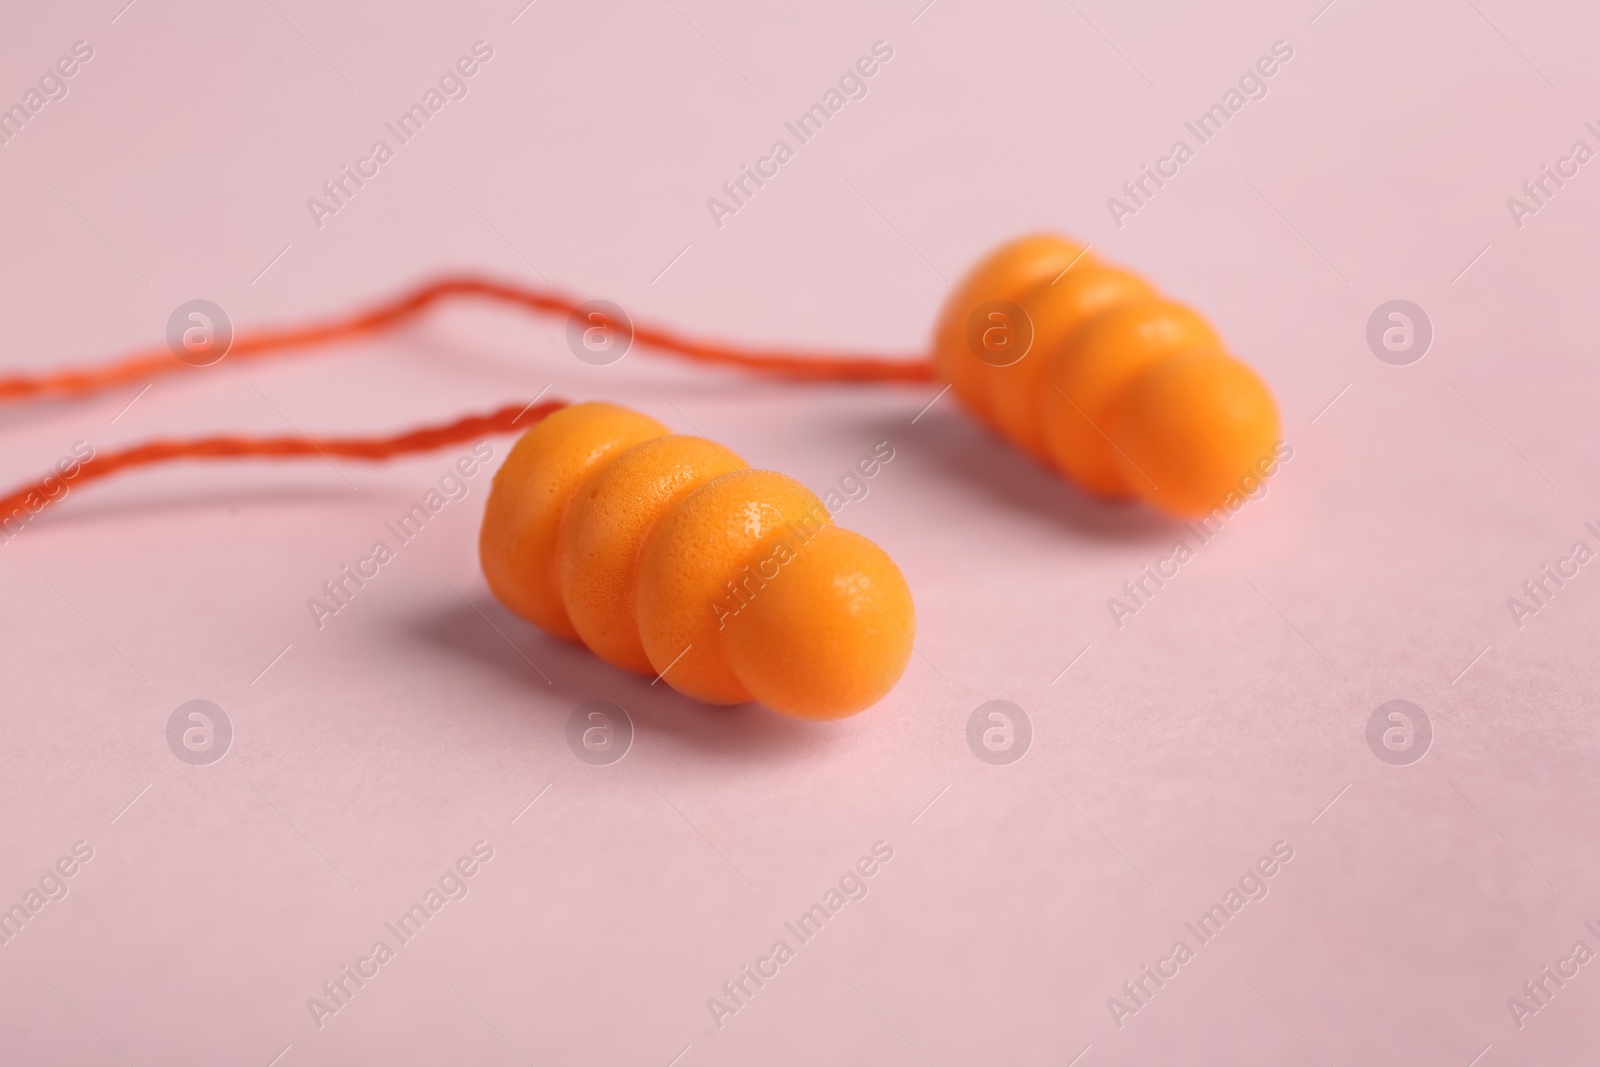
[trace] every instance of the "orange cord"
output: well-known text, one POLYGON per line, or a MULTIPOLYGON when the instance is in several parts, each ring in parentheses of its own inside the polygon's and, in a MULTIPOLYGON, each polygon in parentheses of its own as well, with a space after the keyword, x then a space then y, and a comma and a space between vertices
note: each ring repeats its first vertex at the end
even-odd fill
POLYGON ((442 426, 421 428, 385 438, 317 439, 306 437, 246 438, 221 436, 184 441, 155 441, 121 451, 89 458, 71 478, 52 476, 24 487, 0 500, 0 523, 19 513, 30 517, 54 501, 46 482, 52 479, 77 485, 113 474, 122 469, 184 458, 203 459, 246 458, 285 459, 319 455, 379 461, 403 454, 433 450, 445 445, 490 435, 517 432, 526 429, 567 404, 559 399, 536 404, 510 405, 484 415, 467 416, 442 426), (36 498, 37 508, 27 506, 29 496, 36 498))
MULTIPOLYGON (((582 303, 552 290, 535 289, 469 276, 441 278, 381 305, 341 318, 306 326, 265 330, 236 337, 226 357, 237 362, 363 336, 400 326, 436 303, 449 298, 472 297, 523 307, 539 313, 570 315, 582 303)), ((735 367, 791 380, 821 382, 929 382, 935 379, 933 364, 928 358, 884 358, 853 354, 828 355, 795 350, 748 348, 687 339, 665 329, 635 324, 634 339, 639 344, 700 362, 735 367)), ((46 396, 80 396, 187 368, 165 348, 141 352, 101 366, 0 378, 0 401, 46 396)))
MULTIPOLYGON (((527 428, 566 404, 563 400, 536 405, 507 406, 489 414, 465 417, 447 425, 419 429, 386 438, 313 439, 308 437, 246 438, 221 436, 185 441, 157 441, 87 460, 70 480, 77 485, 127 468, 178 459, 266 458, 281 459, 318 455, 381 460, 486 435, 515 432, 527 428)), ((465 275, 438 279, 390 301, 341 318, 303 326, 265 330, 237 336, 225 355, 234 362, 263 358, 389 330, 412 320, 437 302, 460 297, 472 297, 522 307, 538 313, 569 316, 583 303, 552 290, 536 289, 465 275)), ((929 382, 935 379, 933 362, 925 357, 887 358, 853 354, 830 354, 780 349, 745 348, 687 339, 665 329, 634 324, 634 342, 701 363, 735 367, 790 380, 818 382, 929 382)), ((150 349, 100 366, 0 378, 0 402, 31 398, 83 396, 188 368, 167 349, 150 349)), ((54 501, 45 478, 0 498, 0 523, 22 516, 30 517, 54 501)))

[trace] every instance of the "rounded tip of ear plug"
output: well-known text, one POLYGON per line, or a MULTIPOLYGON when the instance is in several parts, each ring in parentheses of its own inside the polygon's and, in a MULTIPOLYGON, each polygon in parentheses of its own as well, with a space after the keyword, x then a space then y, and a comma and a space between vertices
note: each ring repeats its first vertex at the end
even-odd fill
POLYGON ((1271 472, 1279 431, 1278 413, 1270 391, 1250 367, 1220 352, 1194 352, 1170 357, 1147 366, 1128 386, 1111 432, 1124 478, 1142 496, 1169 513, 1185 517, 1203 515, 1224 504, 1230 492, 1243 498, 1271 472))
POLYGON ((836 719, 852 715, 878 702, 898 681, 909 661, 916 628, 910 590, 897 567, 883 550, 859 534, 829 525, 796 548, 792 556, 737 616, 729 619, 721 643, 730 667, 755 699, 787 715, 810 720, 836 719))

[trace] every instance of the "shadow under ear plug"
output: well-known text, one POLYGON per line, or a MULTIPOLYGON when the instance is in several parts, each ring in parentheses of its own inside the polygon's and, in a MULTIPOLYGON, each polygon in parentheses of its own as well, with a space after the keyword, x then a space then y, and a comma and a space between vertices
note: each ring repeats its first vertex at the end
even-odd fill
POLYGON ((964 406, 994 431, 1090 492, 1111 499, 1139 497, 1179 517, 1201 515, 1219 506, 1250 477, 1260 478, 1273 461, 1280 426, 1270 390, 1250 368, 1229 356, 1216 332, 1194 311, 1162 298, 1138 276, 1092 259, 1084 248, 1050 235, 1032 235, 1004 245, 978 264, 947 301, 935 332, 933 364, 964 406))
POLYGON ((783 713, 811 720, 851 715, 877 702, 897 682, 909 660, 915 625, 913 604, 903 576, 884 552, 862 536, 839 529, 817 496, 786 475, 749 469, 728 451, 702 438, 674 435, 650 418, 610 403, 583 403, 560 410, 523 435, 497 473, 486 505, 479 555, 490 588, 506 607, 554 635, 581 642, 610 663, 640 673, 653 673, 679 691, 703 702, 730 704, 757 700, 783 713))

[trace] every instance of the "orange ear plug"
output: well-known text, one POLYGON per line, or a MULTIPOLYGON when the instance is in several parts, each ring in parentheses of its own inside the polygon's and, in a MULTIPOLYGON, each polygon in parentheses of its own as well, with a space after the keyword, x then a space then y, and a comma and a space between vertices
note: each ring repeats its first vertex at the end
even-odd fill
POLYGON ((701 438, 675 435, 646 417, 609 403, 584 403, 555 412, 521 438, 493 480, 480 539, 480 558, 491 590, 508 608, 554 635, 576 639, 615 666, 656 675, 695 700, 726 704, 758 700, 781 712, 810 720, 844 717, 874 704, 897 682, 909 659, 915 623, 910 592, 894 563, 872 542, 836 527, 822 502, 801 484, 778 473, 751 470, 725 449, 701 438))
POLYGON ((1140 497, 1175 515, 1201 515, 1222 504, 1250 475, 1260 476, 1273 460, 1279 429, 1276 407, 1265 384, 1249 368, 1226 354, 1217 333, 1195 312, 1159 297, 1147 283, 1127 272, 1097 262, 1068 241, 1039 234, 1006 244, 978 265, 946 303, 935 336, 934 365, 969 411, 1009 440, 1092 493, 1109 498, 1140 497))

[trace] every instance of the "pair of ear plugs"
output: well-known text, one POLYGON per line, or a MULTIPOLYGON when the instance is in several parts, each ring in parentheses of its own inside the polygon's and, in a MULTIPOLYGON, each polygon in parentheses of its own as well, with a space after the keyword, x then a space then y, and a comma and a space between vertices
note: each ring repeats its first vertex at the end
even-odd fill
MULTIPOLYGON (((842 717, 871 706, 895 685, 908 661, 916 624, 910 592, 892 560, 872 542, 835 526, 818 497, 784 475, 750 469, 723 448, 701 438, 671 435, 658 422, 613 405, 592 402, 558 411, 522 437, 495 478, 483 524, 479 553, 490 588, 505 606, 554 635, 581 641, 610 664, 659 677, 695 700, 725 704, 756 699, 781 712, 815 720, 842 717)), ((1194 311, 1161 298, 1137 275, 1087 259, 1086 251, 1054 236, 1034 236, 1004 246, 976 268, 946 303, 935 335, 934 366, 969 410, 1007 439, 1099 497, 1141 497, 1174 515, 1205 514, 1272 458, 1279 425, 1270 392, 1249 368, 1226 354, 1217 333, 1194 311)))
MULTIPOLYGON (((756 700, 786 714, 809 719, 842 718, 874 704, 895 685, 909 661, 916 629, 911 595, 898 568, 876 544, 835 526, 823 502, 790 477, 753 469, 709 440, 672 434, 652 419, 612 404, 547 402, 496 411, 385 438, 212 438, 154 442, 86 460, 76 477, 79 484, 133 466, 178 459, 345 457, 380 460, 533 425, 494 477, 480 538, 480 557, 490 590, 508 609, 555 635, 583 643, 612 665, 651 675, 698 701, 727 704, 756 700)), ((931 361, 748 350, 685 339, 661 328, 628 327, 640 343, 695 360, 805 381, 910 382, 943 378, 967 409, 1005 438, 1098 497, 1141 498, 1176 516, 1204 515, 1271 470, 1279 427, 1272 396, 1252 370, 1226 354, 1217 333, 1194 311, 1162 298, 1141 278, 1088 257, 1087 250, 1059 237, 1035 234, 1002 246, 966 277, 941 310, 931 361)), ((312 326, 258 333, 232 342, 235 362, 396 327, 446 297, 475 297, 575 318, 589 307, 557 294, 467 276, 439 280, 380 307, 312 326)), ((0 378, 0 400, 81 395, 189 367, 164 353, 142 353, 104 367, 0 378)), ((58 496, 45 479, 0 500, 6 539, 58 496)))

